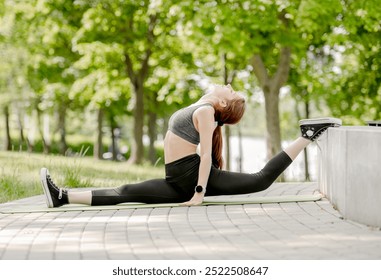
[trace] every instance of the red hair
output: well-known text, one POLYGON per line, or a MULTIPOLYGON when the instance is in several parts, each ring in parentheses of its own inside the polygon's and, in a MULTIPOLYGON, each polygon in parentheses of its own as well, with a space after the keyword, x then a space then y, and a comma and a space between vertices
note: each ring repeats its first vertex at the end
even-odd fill
POLYGON ((235 124, 239 122, 243 115, 245 110, 245 101, 244 97, 239 99, 234 99, 228 102, 226 107, 217 106, 213 109, 215 109, 215 119, 219 124, 214 131, 213 135, 212 158, 212 164, 217 168, 222 169, 223 165, 222 148, 222 132, 221 125, 226 124, 235 124))

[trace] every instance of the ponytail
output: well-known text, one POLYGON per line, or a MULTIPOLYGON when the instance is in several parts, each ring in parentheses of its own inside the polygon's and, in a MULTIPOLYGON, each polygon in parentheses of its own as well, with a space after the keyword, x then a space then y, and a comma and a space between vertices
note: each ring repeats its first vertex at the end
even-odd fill
POLYGON ((222 140, 222 131, 221 126, 217 126, 213 133, 212 152, 212 162, 213 166, 219 169, 222 169, 223 165, 222 148, 223 141, 222 140))
POLYGON ((244 113, 245 109, 245 99, 235 99, 230 102, 224 109, 219 107, 215 108, 215 119, 218 123, 218 125, 215 129, 213 134, 212 149, 212 162, 213 166, 219 169, 222 169, 223 165, 222 148, 223 144, 222 137, 222 131, 221 126, 224 124, 234 124, 240 121, 244 113))

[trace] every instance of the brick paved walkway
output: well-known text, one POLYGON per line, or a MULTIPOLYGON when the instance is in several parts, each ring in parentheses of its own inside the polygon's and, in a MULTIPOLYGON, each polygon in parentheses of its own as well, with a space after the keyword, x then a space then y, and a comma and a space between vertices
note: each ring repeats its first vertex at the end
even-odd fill
MULTIPOLYGON (((91 211, 11 214, 0 214, 0 259, 6 260, 25 259, 165 259, 313 259, 381 259, 381 231, 343 219, 326 199, 316 202, 269 204, 224 205, 210 206, 91 211)), ((276 196, 281 195, 312 194, 317 191, 317 183, 276 183, 264 192, 252 195, 261 196, 276 196)), ((43 196, 37 196, 10 203, 16 203, 45 204, 43 196)), ((0 207, 9 207, 9 203, 0 207)))

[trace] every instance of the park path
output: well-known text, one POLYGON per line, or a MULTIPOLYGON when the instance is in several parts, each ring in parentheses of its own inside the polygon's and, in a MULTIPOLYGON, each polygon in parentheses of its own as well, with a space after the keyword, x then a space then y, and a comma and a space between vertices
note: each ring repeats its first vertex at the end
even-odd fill
MULTIPOLYGON (((102 259, 158 259, 162 260, 171 259, 287 259, 291 260, 296 259, 381 259, 381 231, 377 228, 373 228, 343 219, 326 198, 315 202, 230 205, 112 210, 28 213, 10 214, 1 213, 1 209, 7 209, 18 204, 45 204, 43 196, 36 196, 0 205, 0 260, 16 260, 23 259, 44 260, 59 259, 70 260, 85 259, 89 260, 102 259)), ((249 196, 308 195, 318 192, 316 183, 275 183, 268 190, 249 196)))

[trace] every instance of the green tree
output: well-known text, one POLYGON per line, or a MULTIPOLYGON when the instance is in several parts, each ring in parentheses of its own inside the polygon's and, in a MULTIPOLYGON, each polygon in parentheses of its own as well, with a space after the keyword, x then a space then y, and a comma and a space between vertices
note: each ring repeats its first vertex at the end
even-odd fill
MULTIPOLYGON (((124 64, 120 64, 117 69, 119 77, 126 77, 130 80, 131 90, 130 108, 133 108, 133 119, 134 123, 133 140, 130 162, 135 163, 141 163, 144 155, 143 142, 143 131, 145 116, 145 96, 150 92, 145 83, 153 71, 152 66, 156 63, 153 61, 161 62, 160 55, 163 55, 162 50, 168 49, 173 41, 172 38, 175 37, 175 22, 176 14, 172 11, 176 1, 158 2, 160 1, 125 1, 121 2, 116 0, 107 2, 101 1, 93 1, 84 15, 81 28, 76 35, 75 39, 78 45, 85 44, 92 44, 101 42, 107 46, 115 48, 121 51, 121 55, 116 56, 124 64), (120 65, 124 66, 124 71, 120 71, 120 65)), ((153 99, 147 97, 148 101, 153 99)))
MULTIPOLYGON (((108 122, 111 134, 111 143, 113 143, 113 158, 115 159, 116 155, 114 131, 118 126, 116 118, 117 116, 128 113, 127 109, 128 101, 130 97, 129 84, 128 79, 125 77, 122 58, 123 56, 123 48, 115 44, 108 44, 98 41, 86 43, 79 43, 76 36, 73 40, 75 43, 74 49, 81 57, 73 64, 73 68, 79 72, 79 76, 71 88, 69 96, 72 101, 76 104, 76 107, 83 109, 88 107, 97 112, 97 130, 94 148, 94 156, 101 159, 103 154, 103 127, 107 120, 108 122)), ((82 32, 81 36, 85 36, 82 32)))
MULTIPOLYGON (((22 13, 22 20, 27 31, 24 41, 27 45, 30 56, 28 63, 28 81, 35 94, 35 108, 38 113, 38 120, 43 112, 57 115, 57 131, 60 136, 60 151, 63 155, 67 151, 66 134, 66 114, 71 102, 68 96, 68 92, 76 77, 72 67, 73 62, 77 60, 77 54, 72 51, 71 39, 78 27, 82 12, 78 7, 69 2, 62 0, 51 1, 49 0, 29 0, 29 1, 17 4, 19 12, 22 13)), ((42 131, 41 124, 39 128, 44 145, 44 150, 49 153, 50 145, 50 139, 42 131)))
POLYGON ((329 106, 334 113, 341 116, 346 123, 363 124, 368 120, 376 120, 381 118, 381 75, 380 71, 381 67, 381 25, 380 21, 381 13, 381 7, 379 1, 373 0, 368 1, 343 1, 344 11, 337 30, 330 38, 331 52, 335 54, 337 58, 329 67, 325 69, 325 74, 330 77, 331 82, 326 86, 327 92, 325 97, 329 106))
MULTIPOLYGON (((0 56, 1 60, 0 69, 0 107, 4 115, 5 123, 5 141, 4 146, 6 150, 12 150, 11 126, 10 122, 12 111, 21 111, 28 106, 28 92, 28 85, 25 79, 26 69, 26 63, 28 54, 24 47, 24 42, 21 38, 24 33, 25 24, 19 21, 20 14, 10 1, 2 1, 0 5, 0 56)), ((21 123, 20 113, 19 115, 20 147, 24 139, 23 127, 21 123)))

